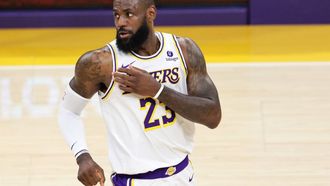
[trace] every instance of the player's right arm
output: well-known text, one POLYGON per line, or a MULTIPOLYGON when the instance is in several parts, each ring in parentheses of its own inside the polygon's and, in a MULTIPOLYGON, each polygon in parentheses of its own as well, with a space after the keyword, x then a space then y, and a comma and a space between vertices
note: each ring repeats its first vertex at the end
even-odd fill
POLYGON ((98 90, 105 91, 107 86, 111 80, 112 64, 112 60, 110 51, 105 48, 97 50, 88 52, 81 56, 76 64, 75 69, 75 76, 71 79, 70 83, 70 87, 77 93, 83 97, 88 99, 92 97, 98 90))
POLYGON ((60 128, 66 141, 74 154, 78 165, 79 165, 78 176, 79 181, 85 185, 96 185, 99 181, 102 186, 105 179, 103 170, 92 158, 89 153, 86 143, 84 131, 84 126, 80 114, 89 101, 90 98, 99 90, 103 91, 107 89, 107 86, 111 80, 111 75, 112 68, 111 53, 105 48, 88 52, 81 56, 75 66, 75 74, 66 89, 62 102, 58 117, 60 128))

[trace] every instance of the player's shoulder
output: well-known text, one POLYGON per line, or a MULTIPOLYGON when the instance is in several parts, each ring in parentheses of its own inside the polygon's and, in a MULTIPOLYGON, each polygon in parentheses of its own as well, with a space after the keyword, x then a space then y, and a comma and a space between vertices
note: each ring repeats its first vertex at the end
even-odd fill
POLYGON ((176 36, 175 36, 180 46, 180 47, 186 49, 184 48, 194 47, 198 47, 194 40, 188 37, 176 36))
POLYGON ((95 63, 105 62, 112 59, 111 57, 111 53, 109 49, 106 46, 98 49, 92 50, 86 52, 80 56, 77 62, 77 65, 83 65, 95 63))
POLYGON ((196 44, 194 40, 188 37, 184 37, 176 36, 176 38, 179 44, 186 62, 188 66, 188 70, 189 69, 197 65, 203 65, 203 63, 205 63, 204 57, 202 52, 198 45, 196 44))
POLYGON ((81 55, 78 60, 76 64, 76 67, 88 67, 96 65, 107 66, 110 64, 108 63, 112 64, 112 55, 110 50, 106 46, 98 49, 88 51, 81 55))
POLYGON ((92 68, 98 68, 105 69, 102 71, 106 71, 111 70, 112 66, 112 56, 111 52, 107 46, 97 49, 88 51, 81 55, 78 60, 76 64, 76 71, 81 71, 83 72, 92 68))

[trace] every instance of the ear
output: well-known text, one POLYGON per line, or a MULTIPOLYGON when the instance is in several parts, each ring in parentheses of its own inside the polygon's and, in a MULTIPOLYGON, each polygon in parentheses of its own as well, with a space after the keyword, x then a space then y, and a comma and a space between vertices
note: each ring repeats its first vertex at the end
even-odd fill
POLYGON ((146 14, 148 22, 153 22, 156 18, 157 14, 157 10, 155 6, 156 5, 150 5, 147 10, 146 12, 147 16, 146 14))

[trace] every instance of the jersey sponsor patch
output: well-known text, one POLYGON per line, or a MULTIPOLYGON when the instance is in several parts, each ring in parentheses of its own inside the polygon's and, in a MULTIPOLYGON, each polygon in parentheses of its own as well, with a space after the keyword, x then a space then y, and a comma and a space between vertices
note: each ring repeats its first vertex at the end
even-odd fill
POLYGON ((176 62, 176 61, 180 59, 178 57, 174 57, 174 53, 171 51, 167 51, 167 56, 166 61, 172 61, 176 62))

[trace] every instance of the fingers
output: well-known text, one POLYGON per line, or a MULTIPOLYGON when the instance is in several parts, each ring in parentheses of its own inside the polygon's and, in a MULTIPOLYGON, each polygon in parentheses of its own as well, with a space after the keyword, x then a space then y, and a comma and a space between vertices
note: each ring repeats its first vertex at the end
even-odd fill
POLYGON ((97 174, 99 178, 100 186, 104 186, 105 178, 103 170, 101 171, 103 172, 99 172, 98 170, 97 174))
POLYGON ((90 173, 89 178, 90 182, 92 185, 96 185, 99 181, 100 179, 97 173, 95 172, 91 174, 90 173))
POLYGON ((115 82, 119 83, 119 84, 124 86, 129 87, 135 86, 135 83, 131 82, 133 81, 125 80, 120 78, 116 78, 115 81, 115 82))
POLYGON ((156 80, 146 71, 132 66, 127 67, 129 68, 120 68, 115 72, 113 72, 113 79, 117 84, 118 82, 118 86, 122 91, 131 93, 135 93, 144 96, 150 96, 150 87, 154 86, 156 80))
POLYGON ((86 176, 78 176, 78 180, 85 186, 89 186, 92 185, 86 176))
POLYGON ((126 73, 128 75, 132 75, 136 74, 136 70, 132 69, 134 68, 129 67, 127 68, 119 68, 117 71, 122 73, 126 73))
POLYGON ((103 170, 95 169, 97 170, 92 171, 88 173, 86 173, 82 175, 78 176, 78 180, 86 186, 92 186, 97 185, 97 184, 99 181, 101 186, 103 185, 104 186, 105 178, 103 170))
POLYGON ((82 185, 88 186, 92 186, 97 184, 97 179, 96 179, 91 175, 85 175, 78 178, 78 180, 82 183, 84 184, 82 185))
POLYGON ((122 85, 119 85, 119 88, 123 91, 127 93, 134 93, 134 89, 133 88, 122 85))
POLYGON ((131 91, 132 88, 130 87, 135 87, 136 85, 136 78, 134 76, 130 76, 126 74, 120 72, 116 72, 112 75, 114 75, 114 81, 118 83, 119 84, 119 88, 120 88, 124 91, 131 91))
POLYGON ((131 80, 135 79, 135 76, 133 76, 127 73, 123 72, 122 72, 118 70, 118 71, 113 73, 114 78, 119 78, 117 77, 124 79, 131 80))
POLYGON ((149 73, 147 71, 133 66, 131 65, 130 64, 129 69, 133 69, 132 70, 144 73, 149 73))

